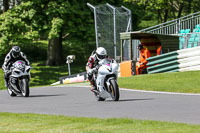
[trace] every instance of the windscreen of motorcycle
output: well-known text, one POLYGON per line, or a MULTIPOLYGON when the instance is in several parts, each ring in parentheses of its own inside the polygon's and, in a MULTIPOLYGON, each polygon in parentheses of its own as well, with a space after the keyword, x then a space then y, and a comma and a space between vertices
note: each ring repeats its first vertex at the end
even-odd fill
POLYGON ((119 64, 117 63, 112 63, 112 70, 113 72, 117 72, 119 68, 119 64))
POLYGON ((14 67, 20 70, 24 71, 25 67, 25 62, 20 60, 18 61, 16 61, 13 65, 14 67))
POLYGON ((100 66, 99 70, 98 71, 99 73, 103 75, 108 74, 114 73, 113 72, 112 68, 112 64, 111 60, 106 58, 107 59, 104 59, 99 62, 100 66))

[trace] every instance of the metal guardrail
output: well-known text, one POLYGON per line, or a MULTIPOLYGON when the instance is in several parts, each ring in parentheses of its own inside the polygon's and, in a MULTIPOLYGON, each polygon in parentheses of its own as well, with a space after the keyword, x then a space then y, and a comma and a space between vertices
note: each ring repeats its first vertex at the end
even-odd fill
POLYGON ((170 21, 154 26, 144 29, 140 30, 141 32, 145 32, 161 34, 178 34, 181 29, 190 29, 191 32, 197 24, 200 24, 200 12, 196 12, 196 13, 182 17, 174 20, 170 21))
POLYGON ((198 47, 190 48, 176 51, 172 52, 157 56, 151 57, 147 59, 148 63, 147 66, 149 66, 147 69, 147 70, 149 74, 153 73, 170 72, 187 71, 196 70, 200 70, 200 59, 199 61, 200 55, 200 46, 198 47))
POLYGON ((59 78, 60 84, 74 83, 83 82, 87 80, 87 73, 86 72, 82 72, 82 73, 75 74, 68 76, 61 77, 59 78))

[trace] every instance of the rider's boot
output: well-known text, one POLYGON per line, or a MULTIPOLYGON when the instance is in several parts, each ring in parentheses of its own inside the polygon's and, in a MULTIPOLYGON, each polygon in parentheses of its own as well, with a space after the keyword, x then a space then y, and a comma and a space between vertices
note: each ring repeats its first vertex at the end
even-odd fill
POLYGON ((6 89, 8 86, 8 79, 6 78, 4 78, 5 84, 6 89))
POLYGON ((91 90, 93 93, 96 89, 96 86, 95 86, 93 81, 90 82, 91 90))
POLYGON ((9 75, 11 74, 10 70, 8 73, 8 71, 4 73, 4 75, 5 87, 8 88, 9 75))

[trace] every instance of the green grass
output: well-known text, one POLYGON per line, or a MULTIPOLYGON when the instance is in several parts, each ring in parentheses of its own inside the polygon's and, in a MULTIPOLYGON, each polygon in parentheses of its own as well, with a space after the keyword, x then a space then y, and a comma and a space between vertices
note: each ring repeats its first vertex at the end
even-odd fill
POLYGON ((4 85, 4 74, 1 68, 0 70, 0 91, 2 89, 6 89, 4 85))
MULTIPOLYGON (((33 63, 32 65, 33 69, 31 71, 31 77, 32 77, 31 79, 30 86, 38 86, 49 85, 56 82, 57 81, 59 81, 59 77, 68 76, 68 67, 67 65, 59 66, 38 66, 38 63, 33 63)), ((85 71, 83 66, 78 66, 77 64, 75 67, 72 63, 70 66, 71 70, 71 74, 75 74, 78 73, 83 72, 85 71)))
POLYGON ((12 133, 16 132, 25 133, 25 132, 32 133, 59 133, 57 132, 63 133, 61 132, 70 133, 199 133, 200 131, 200 125, 193 125, 178 123, 167 122, 151 121, 147 120, 147 121, 142 120, 124 119, 126 118, 118 119, 115 118, 109 119, 85 118, 71 117, 51 115, 28 114, 2 113, 0 113, 0 132, 3 133, 12 133))
POLYGON ((120 87, 123 88, 136 89, 140 90, 161 91, 174 92, 193 93, 200 93, 200 71, 191 71, 187 72, 177 72, 169 73, 151 74, 135 76, 131 77, 119 78, 118 82, 120 87))

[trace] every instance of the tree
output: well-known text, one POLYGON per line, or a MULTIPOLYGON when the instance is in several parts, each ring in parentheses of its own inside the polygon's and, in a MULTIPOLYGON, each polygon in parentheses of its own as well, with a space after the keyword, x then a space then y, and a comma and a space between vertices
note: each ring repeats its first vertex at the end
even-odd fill
POLYGON ((48 46, 48 51, 46 64, 49 65, 60 65, 64 63, 62 52, 62 37, 64 24, 64 20, 63 20, 64 15, 66 15, 67 11, 69 8, 69 3, 62 0, 57 0, 59 1, 51 1, 47 4, 47 8, 45 10, 46 17, 48 21, 46 22, 48 25, 49 29, 49 33, 48 37, 49 41, 48 46))
POLYGON ((62 43, 63 39, 71 39, 75 38, 81 42, 88 42, 91 38, 93 29, 90 28, 92 18, 89 10, 85 2, 83 7, 78 4, 81 2, 74 1, 68 2, 70 1, 60 0, 55 1, 53 0, 41 0, 33 1, 29 0, 25 0, 19 5, 14 8, 9 10, 0 16, 0 30, 1 34, 0 40, 1 44, 0 48, 4 49, 8 45, 15 45, 25 41, 37 40, 42 36, 46 37, 49 41, 48 46, 48 52, 47 65, 59 65, 64 63, 62 52, 62 43), (85 12, 86 7, 87 7, 87 11, 85 12))
POLYGON ((145 10, 156 13, 158 17, 158 23, 162 23, 167 21, 171 19, 175 19, 181 17, 182 15, 183 9, 186 3, 188 3, 188 1, 184 0, 156 0, 158 1, 152 0, 139 0, 141 1, 135 0, 124 0, 124 1, 136 3, 141 6, 143 6, 145 10))
POLYGON ((5 56, 5 53, 10 49, 12 45, 18 45, 30 41, 39 37, 38 31, 34 29, 32 25, 34 25, 34 21, 32 21, 32 19, 36 11, 32 9, 30 11, 31 3, 28 3, 24 4, 24 2, 21 6, 17 6, 14 10, 8 10, 2 14, 0 16, 0 57, 5 56))
POLYGON ((9 8, 9 0, 3 0, 3 12, 6 12, 9 8))

